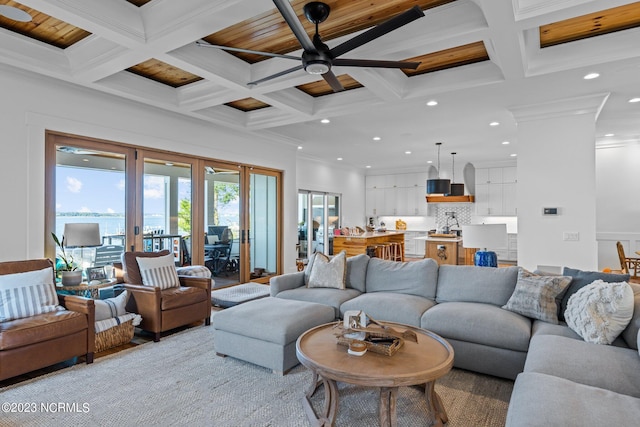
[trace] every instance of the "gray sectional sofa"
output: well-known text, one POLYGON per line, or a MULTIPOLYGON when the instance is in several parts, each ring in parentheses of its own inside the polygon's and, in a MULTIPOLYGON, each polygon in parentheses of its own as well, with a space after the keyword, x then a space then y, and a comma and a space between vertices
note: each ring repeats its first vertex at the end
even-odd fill
POLYGON ((346 290, 306 287, 305 272, 292 273, 271 278, 271 297, 332 306, 337 319, 348 310, 362 310, 374 319, 404 323, 430 330, 447 339, 455 350, 455 367, 516 380, 507 418, 507 426, 543 426, 636 425, 640 419, 640 356, 638 349, 640 322, 640 286, 632 284, 635 300, 634 318, 617 340, 610 346, 586 343, 563 322, 557 325, 529 318, 502 308, 510 298, 516 286, 518 275, 518 267, 498 268, 438 265, 432 258, 403 264, 360 255, 347 259, 346 290))

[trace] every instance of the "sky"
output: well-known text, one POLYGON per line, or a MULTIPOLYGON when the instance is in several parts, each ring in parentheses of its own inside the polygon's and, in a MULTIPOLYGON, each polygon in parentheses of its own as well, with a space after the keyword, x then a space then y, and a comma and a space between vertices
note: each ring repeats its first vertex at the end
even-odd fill
MULTIPOLYGON (((56 212, 116 213, 124 213, 125 195, 125 176, 123 172, 58 166, 56 170, 56 212)), ((146 214, 159 214, 164 213, 164 203, 165 192, 164 177, 146 175, 144 186, 144 208, 146 214)), ((190 198, 190 190, 188 185, 179 185, 179 198, 190 198)))

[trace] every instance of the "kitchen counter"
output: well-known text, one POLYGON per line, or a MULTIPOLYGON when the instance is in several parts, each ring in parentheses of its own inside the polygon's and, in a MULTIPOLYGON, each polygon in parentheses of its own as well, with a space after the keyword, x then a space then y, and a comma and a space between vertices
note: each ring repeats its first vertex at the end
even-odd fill
POLYGON ((404 244, 404 231, 393 231, 379 232, 366 232, 357 236, 352 236, 342 235, 333 237, 333 253, 336 254, 343 250, 345 250, 348 257, 360 254, 367 254, 367 246, 374 246, 378 244, 396 242, 404 244))
POLYGON ((448 237, 433 237, 426 235, 428 236, 422 236, 414 238, 414 240, 421 240, 437 242, 462 242, 462 237, 446 238, 448 237))

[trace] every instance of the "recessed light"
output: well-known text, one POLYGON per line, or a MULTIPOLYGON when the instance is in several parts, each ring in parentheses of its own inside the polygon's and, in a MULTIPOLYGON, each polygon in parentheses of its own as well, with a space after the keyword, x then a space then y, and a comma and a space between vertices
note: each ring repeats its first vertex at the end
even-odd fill
POLYGON ((373 140, 376 141, 380 141, 381 139, 381 137, 377 136, 373 137, 373 140))
POLYGON ((589 73, 584 76, 583 79, 588 80, 597 78, 601 75, 599 73, 593 72, 591 73, 589 73))
POLYGON ((426 162, 429 164, 432 164, 434 162, 430 160, 426 162))
POLYGON ((431 100, 426 103, 427 106, 434 106, 438 105, 438 102, 434 100, 431 100))
POLYGON ((405 151, 405 155, 406 153, 407 155, 413 153, 410 151, 405 151))
POLYGON ((89 162, 89 159, 85 158, 83 158, 82 161, 85 162, 89 162))
POLYGON ((609 133, 604 135, 606 137, 612 137, 616 135, 613 133, 609 133))
POLYGON ((513 153, 515 154, 510 154, 511 157, 517 157, 517 154, 513 153))
POLYGON ((338 157, 337 159, 338 161, 342 161, 344 159, 342 157, 338 157))
POLYGON ((491 126, 499 126, 500 124, 499 122, 495 121, 492 122, 488 124, 491 126))
POLYGON ((627 102, 634 103, 640 102, 640 98, 638 97, 636 97, 631 99, 627 102))
POLYGON ((369 165, 364 166, 367 168, 371 168, 371 166, 369 165))
POLYGON ((325 118, 326 119, 322 119, 321 122, 321 123, 326 124, 330 123, 330 120, 325 118))
POLYGON ((502 145, 509 145, 510 143, 510 141, 504 141, 503 140, 502 145))
POLYGON ((302 146, 298 146, 297 148, 298 150, 302 150, 304 148, 302 146))

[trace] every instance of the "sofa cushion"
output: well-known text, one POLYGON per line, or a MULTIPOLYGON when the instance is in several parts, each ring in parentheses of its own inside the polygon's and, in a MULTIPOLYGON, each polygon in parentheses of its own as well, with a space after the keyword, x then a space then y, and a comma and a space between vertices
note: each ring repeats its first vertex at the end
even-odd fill
POLYGON ((630 348, 639 349, 638 344, 638 335, 640 332, 640 284, 633 283, 629 283, 629 285, 632 289, 634 294, 634 310, 633 315, 628 325, 622 333, 621 336, 625 341, 630 348))
POLYGON ((532 326, 532 331, 531 336, 542 335, 556 335, 579 340, 583 340, 580 336, 570 328, 563 321, 558 324, 552 324, 544 321, 534 320, 532 326))
POLYGON ((0 275, 0 322, 4 322, 34 316, 39 314, 48 313, 61 310, 53 281, 53 270, 51 266, 43 269, 11 274, 0 275))
POLYGON ((634 305, 633 289, 625 282, 615 283, 606 283, 601 280, 597 280, 582 288, 570 297, 565 314, 565 318, 569 327, 577 333, 587 342, 606 345, 612 343, 628 325, 633 315, 634 305))
POLYGON ((513 389, 506 420, 506 427, 538 427, 559 426, 572 427, 595 426, 628 426, 637 425, 640 418, 640 399, 620 394, 607 390, 577 383, 565 379, 539 373, 533 373, 526 372, 518 375, 513 389))
POLYGON ((321 253, 316 254, 314 262, 310 268, 308 286, 310 288, 326 288, 345 289, 346 271, 346 252, 342 251, 331 259, 327 256, 321 253))
POLYGON ((161 311, 169 310, 185 306, 189 306, 204 301, 210 301, 210 297, 205 289, 194 287, 184 287, 180 286, 162 290, 161 303, 161 311))
POLYGON ((501 307, 506 304, 513 293, 517 281, 518 267, 496 268, 472 266, 463 266, 443 265, 439 267, 436 302, 473 302, 491 304, 501 307))
POLYGON ((614 274, 591 271, 582 271, 582 270, 565 267, 563 270, 563 276, 572 276, 572 281, 564 295, 561 302, 559 319, 564 321, 564 314, 569 298, 580 289, 596 280, 601 280, 612 283, 619 282, 628 282, 630 277, 628 274, 614 274))
POLYGON ((157 287, 161 289, 167 289, 181 286, 180 282, 177 274, 173 254, 154 257, 136 257, 143 285, 153 287, 157 287))
POLYGON ((463 302, 439 303, 426 311, 421 317, 421 327, 432 331, 446 338, 481 344, 494 347, 518 351, 527 351, 529 344, 531 328, 531 320, 520 315, 489 304, 463 302))
POLYGON ((616 392, 640 398, 640 359, 637 351, 633 349, 599 345, 565 337, 552 335, 536 335, 531 340, 524 370, 526 372, 537 372, 564 378, 578 383, 606 389, 616 392))
POLYGON ((420 296, 434 300, 436 293, 436 286, 438 278, 438 264, 432 259, 428 258, 412 262, 400 262, 371 258, 368 263, 366 277, 366 292, 386 292, 406 294, 420 296))
POLYGON ((335 318, 340 318, 340 307, 344 302, 356 297, 361 294, 358 290, 352 289, 348 289, 341 290, 329 288, 310 288, 301 287, 282 291, 277 294, 277 298, 318 303, 333 307, 335 314, 335 318))
POLYGON ((376 320, 396 322, 419 327, 422 314, 435 305, 435 301, 422 297, 413 295, 388 292, 374 292, 370 293, 366 293, 345 302, 340 306, 341 318, 347 310, 362 310, 369 316, 376 320))
POLYGON ((7 350, 46 341, 65 336, 88 329, 87 317, 84 313, 62 310, 37 315, 5 322, 0 322, 0 351, 7 350))
POLYGON ((561 276, 543 276, 532 273, 522 268, 519 268, 517 281, 515 289, 508 302, 502 308, 521 314, 528 317, 548 322, 554 324, 558 324, 556 297, 564 291, 571 281, 571 277, 561 276))

